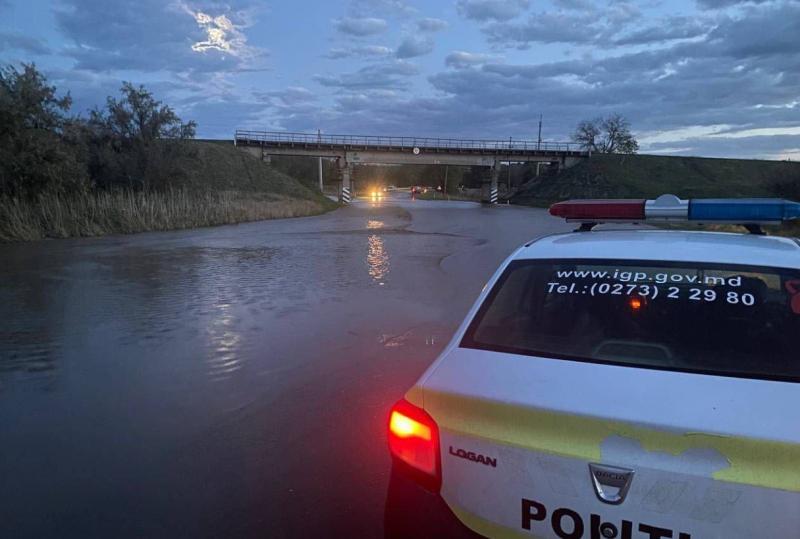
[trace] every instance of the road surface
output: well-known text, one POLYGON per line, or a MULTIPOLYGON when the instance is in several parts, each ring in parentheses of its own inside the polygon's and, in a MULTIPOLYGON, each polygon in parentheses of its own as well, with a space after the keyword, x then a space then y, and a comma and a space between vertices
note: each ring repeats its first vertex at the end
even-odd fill
POLYGON ((385 445, 385 416, 390 405, 403 394, 443 348, 492 271, 513 248, 535 236, 571 228, 540 210, 456 202, 411 201, 405 192, 377 202, 363 201, 323 216, 184 231, 0 246, 0 513, 0 537, 246 537, 380 537, 390 462, 385 445))

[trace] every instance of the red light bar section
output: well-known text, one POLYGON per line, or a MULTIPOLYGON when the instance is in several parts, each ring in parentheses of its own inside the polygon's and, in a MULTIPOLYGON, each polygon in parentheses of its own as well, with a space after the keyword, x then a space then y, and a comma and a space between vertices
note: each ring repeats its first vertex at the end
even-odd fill
POLYGON ((567 219, 596 222, 623 220, 640 221, 645 219, 645 199, 609 199, 607 200, 571 200, 553 204, 549 210, 551 215, 567 219))

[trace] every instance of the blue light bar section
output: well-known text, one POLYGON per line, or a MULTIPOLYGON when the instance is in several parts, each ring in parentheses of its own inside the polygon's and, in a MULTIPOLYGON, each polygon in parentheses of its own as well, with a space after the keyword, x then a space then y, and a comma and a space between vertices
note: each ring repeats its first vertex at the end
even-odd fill
POLYGON ((778 222, 790 220, 800 217, 800 203, 782 199, 755 198, 757 199, 690 199, 689 204, 688 220, 709 222, 718 221, 735 222, 744 224, 749 223, 778 222))

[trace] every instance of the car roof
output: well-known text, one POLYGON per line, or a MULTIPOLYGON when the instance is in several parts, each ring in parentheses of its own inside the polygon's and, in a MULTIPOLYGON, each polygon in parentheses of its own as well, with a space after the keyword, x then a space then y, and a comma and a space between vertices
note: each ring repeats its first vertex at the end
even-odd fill
POLYGON ((627 230, 598 230, 586 232, 576 232, 543 237, 528 244, 517 252, 515 259, 619 259, 700 262, 738 264, 777 267, 800 268, 800 242, 796 239, 771 236, 701 231, 682 231, 645 229, 627 230))

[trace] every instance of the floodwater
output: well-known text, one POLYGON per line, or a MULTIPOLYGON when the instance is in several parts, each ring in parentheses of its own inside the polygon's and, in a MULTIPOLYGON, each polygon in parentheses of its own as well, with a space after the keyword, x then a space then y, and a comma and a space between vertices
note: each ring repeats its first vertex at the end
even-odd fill
POLYGON ((184 231, 0 246, 0 537, 250 537, 380 537, 390 464, 385 442, 386 412, 442 350, 491 273, 514 248, 535 236, 571 228, 540 210, 456 202, 411 201, 405 193, 376 202, 363 201, 323 216, 184 231))

